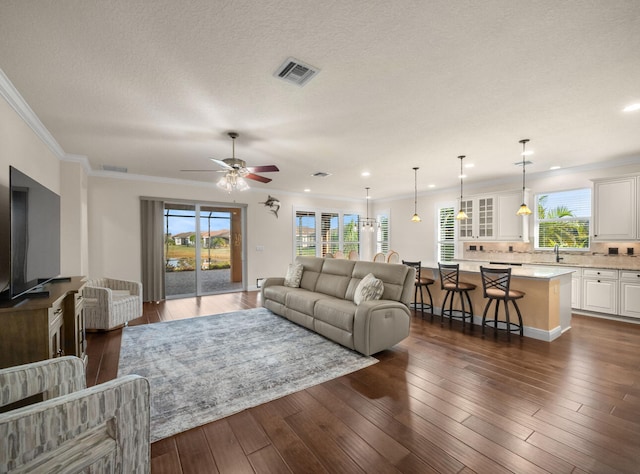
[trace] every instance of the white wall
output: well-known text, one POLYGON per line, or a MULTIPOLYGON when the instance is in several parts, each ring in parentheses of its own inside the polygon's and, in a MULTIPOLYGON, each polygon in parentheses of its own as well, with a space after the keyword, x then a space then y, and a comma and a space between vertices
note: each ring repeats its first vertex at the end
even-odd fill
POLYGON ((12 165, 56 193, 60 194, 60 161, 44 143, 5 100, 0 100, 0 291, 8 284, 9 272, 9 241, 9 166, 12 165))
POLYGON ((229 194, 219 191, 214 184, 208 185, 175 181, 165 183, 132 177, 106 177, 90 176, 88 189, 89 255, 89 275, 141 280, 140 196, 216 203, 224 205, 235 202, 247 205, 247 283, 249 288, 256 286, 256 279, 272 276, 283 276, 287 266, 293 259, 293 242, 294 234, 293 223, 294 209, 301 208, 363 212, 365 203, 323 199, 318 199, 305 195, 284 194, 273 191, 272 195, 280 200, 281 206, 277 218, 262 204, 267 198, 270 192, 253 189, 246 192, 229 194), (259 252, 256 247, 264 247, 259 252))
POLYGON ((78 162, 62 161, 61 166, 61 175, 60 179, 62 192, 61 199, 61 275, 68 276, 87 275, 89 266, 88 249, 88 237, 87 176, 82 165, 78 162))

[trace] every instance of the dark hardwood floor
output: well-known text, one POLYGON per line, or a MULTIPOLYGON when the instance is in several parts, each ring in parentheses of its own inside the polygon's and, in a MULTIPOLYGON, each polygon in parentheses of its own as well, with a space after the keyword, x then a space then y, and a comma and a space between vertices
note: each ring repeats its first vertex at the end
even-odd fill
MULTIPOLYGON (((500 473, 581 473, 640 472, 640 326, 574 315, 571 330, 552 343, 514 337, 507 343, 506 334, 482 336, 479 328, 465 334, 459 324, 441 326, 438 317, 433 323, 414 316, 410 337, 392 349, 376 355, 379 364, 152 444, 152 473, 277 472, 311 473, 315 472, 500 473)), ((144 305, 144 316, 130 324, 144 324, 211 314, 261 306, 258 292, 242 292, 144 305)), ((88 385, 99 383, 116 377, 122 330, 88 335, 88 385)))

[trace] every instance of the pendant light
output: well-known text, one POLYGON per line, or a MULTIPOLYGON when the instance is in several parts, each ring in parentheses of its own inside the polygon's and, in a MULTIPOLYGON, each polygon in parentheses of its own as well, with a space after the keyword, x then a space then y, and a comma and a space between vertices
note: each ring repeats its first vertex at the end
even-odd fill
POLYGON ((421 218, 420 217, 417 213, 417 173, 418 167, 413 167, 414 173, 414 214, 411 219, 412 222, 421 222, 421 218))
POLYGON ((375 218, 370 218, 369 215, 369 187, 366 187, 366 200, 367 205, 366 218, 361 220, 361 230, 369 232, 374 232, 380 225, 375 218))
POLYGON ((467 214, 463 211, 462 207, 463 197, 463 160, 466 156, 462 155, 457 157, 460 159, 460 209, 457 215, 456 216, 456 220, 465 220, 468 218, 467 214))
POLYGON ((520 207, 516 213, 516 215, 521 216, 527 216, 533 213, 528 207, 525 202, 525 158, 526 154, 525 147, 526 149, 526 144, 530 139, 523 139, 518 142, 523 144, 522 145, 523 150, 522 153, 522 171, 523 175, 522 196, 522 203, 520 207))

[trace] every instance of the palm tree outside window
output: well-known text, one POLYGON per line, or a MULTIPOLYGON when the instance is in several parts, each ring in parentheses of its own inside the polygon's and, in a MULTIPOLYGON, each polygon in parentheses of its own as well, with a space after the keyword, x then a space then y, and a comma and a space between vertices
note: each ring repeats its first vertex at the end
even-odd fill
POLYGON ((535 240, 535 249, 553 249, 557 244, 559 248, 568 249, 588 250, 590 243, 591 199, 591 188, 580 189, 541 194, 536 196, 535 240))

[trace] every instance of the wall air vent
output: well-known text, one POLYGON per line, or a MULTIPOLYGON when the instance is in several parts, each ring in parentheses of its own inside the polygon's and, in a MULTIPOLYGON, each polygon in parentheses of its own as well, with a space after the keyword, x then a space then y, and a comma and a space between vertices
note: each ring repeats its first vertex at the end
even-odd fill
POLYGON ((126 167, 121 167, 113 165, 109 165, 103 164, 102 166, 102 170, 105 171, 115 172, 126 173, 129 171, 126 167))
POLYGON ((296 59, 290 57, 275 71, 274 76, 291 83, 295 84, 299 86, 303 86, 321 70, 296 59))
POLYGON ((327 177, 331 175, 331 173, 326 172, 322 172, 321 171, 314 173, 310 176, 323 178, 327 177))

